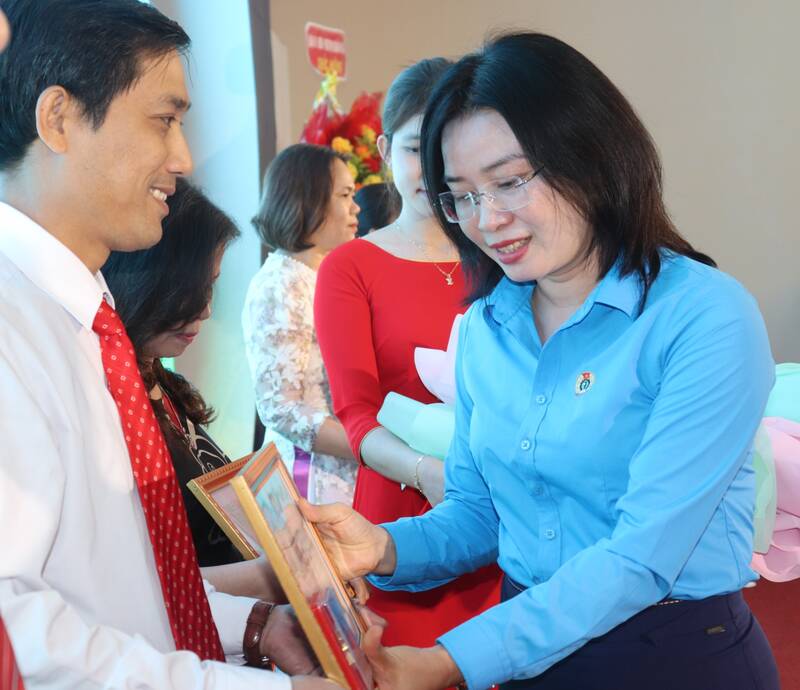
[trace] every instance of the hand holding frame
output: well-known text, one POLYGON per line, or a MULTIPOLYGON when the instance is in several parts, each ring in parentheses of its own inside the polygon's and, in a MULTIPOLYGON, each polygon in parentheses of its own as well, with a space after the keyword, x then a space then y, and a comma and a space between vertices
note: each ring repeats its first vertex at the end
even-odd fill
POLYGON ((394 543, 386 530, 373 524, 353 509, 343 504, 313 505, 302 499, 299 504, 304 516, 315 526, 324 545, 342 578, 350 580, 372 573, 383 575, 388 575, 395 571, 396 564, 396 553, 394 543))

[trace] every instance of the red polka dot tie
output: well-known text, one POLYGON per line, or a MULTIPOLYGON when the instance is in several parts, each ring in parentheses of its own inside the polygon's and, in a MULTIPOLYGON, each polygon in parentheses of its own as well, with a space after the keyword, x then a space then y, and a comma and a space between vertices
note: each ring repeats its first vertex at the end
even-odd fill
POLYGON ((24 690, 24 686, 15 661, 13 649, 8 635, 1 619, 0 621, 0 690, 24 690))
POLYGON ((117 313, 103 300, 94 321, 93 329, 100 337, 101 353, 108 386, 117 406, 154 553, 164 599, 176 648, 195 652, 203 659, 224 660, 223 650, 204 589, 184 505, 172 461, 138 368, 132 344, 117 313))

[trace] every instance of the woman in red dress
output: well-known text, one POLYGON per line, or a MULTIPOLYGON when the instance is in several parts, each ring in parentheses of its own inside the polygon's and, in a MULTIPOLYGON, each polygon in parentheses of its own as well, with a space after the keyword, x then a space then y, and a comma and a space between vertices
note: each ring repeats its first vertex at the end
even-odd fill
MULTIPOLYGON (((345 428, 354 453, 360 462, 353 507, 374 523, 389 522, 405 516, 418 516, 443 499, 443 462, 417 452, 378 423, 376 416, 388 392, 396 392, 427 404, 438 401, 423 385, 414 366, 414 352, 417 347, 445 349, 454 319, 465 310, 466 287, 456 248, 450 243, 433 216, 422 181, 419 153, 420 126, 425 103, 439 76, 451 65, 446 59, 436 58, 422 61, 398 74, 387 93, 383 115, 384 134, 377 140, 382 156, 391 169, 396 188, 403 202, 397 222, 337 248, 321 263, 315 299, 315 322, 320 348, 329 378, 334 412, 345 428)), ((369 606, 388 620, 384 645, 432 646, 438 636, 499 601, 499 571, 493 565, 435 589, 420 593, 373 591, 369 606)))

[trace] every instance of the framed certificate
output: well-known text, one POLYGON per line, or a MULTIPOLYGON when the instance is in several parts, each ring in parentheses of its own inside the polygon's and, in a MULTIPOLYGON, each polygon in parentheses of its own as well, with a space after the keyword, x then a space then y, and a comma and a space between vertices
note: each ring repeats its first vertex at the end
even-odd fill
POLYGON ((251 458, 251 454, 191 480, 187 486, 246 560, 253 559, 261 555, 262 550, 235 492, 229 482, 251 458))
POLYGON ((350 690, 373 690, 372 671, 360 647, 365 624, 353 604, 349 591, 339 576, 314 527, 304 517, 298 507, 299 494, 275 447, 271 444, 249 459, 230 482, 258 540, 272 566, 327 677, 350 690))

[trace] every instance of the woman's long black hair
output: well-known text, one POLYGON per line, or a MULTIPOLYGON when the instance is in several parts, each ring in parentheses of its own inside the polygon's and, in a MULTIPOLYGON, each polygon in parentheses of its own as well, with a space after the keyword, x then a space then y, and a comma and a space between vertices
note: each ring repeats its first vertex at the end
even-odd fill
POLYGON ((421 132, 421 152, 424 181, 437 218, 451 240, 457 245, 471 286, 469 301, 488 295, 503 276, 503 270, 463 234, 458 224, 449 224, 437 202, 437 194, 446 190, 441 142, 446 124, 480 110, 494 110, 506 120, 533 168, 540 169, 543 179, 581 213, 592 230, 591 250, 598 252, 601 278, 620 260, 620 275, 639 274, 643 288, 641 306, 661 267, 660 250, 666 249, 714 266, 713 259, 695 250, 676 230, 663 204, 660 160, 653 141, 626 98, 592 62, 567 44, 551 36, 535 33, 513 33, 496 37, 480 51, 463 57, 442 76, 427 105, 421 132))
POLYGON ((157 358, 151 365, 142 358, 143 347, 154 337, 179 328, 197 318, 205 310, 212 292, 214 263, 217 256, 239 233, 233 221, 197 188, 183 179, 178 180, 175 194, 169 199, 170 212, 164 221, 162 239, 149 249, 132 252, 112 252, 102 271, 115 301, 116 308, 133 344, 148 391, 157 383, 194 424, 207 424, 213 416, 213 410, 207 406, 197 390, 183 377, 165 369, 157 358))

